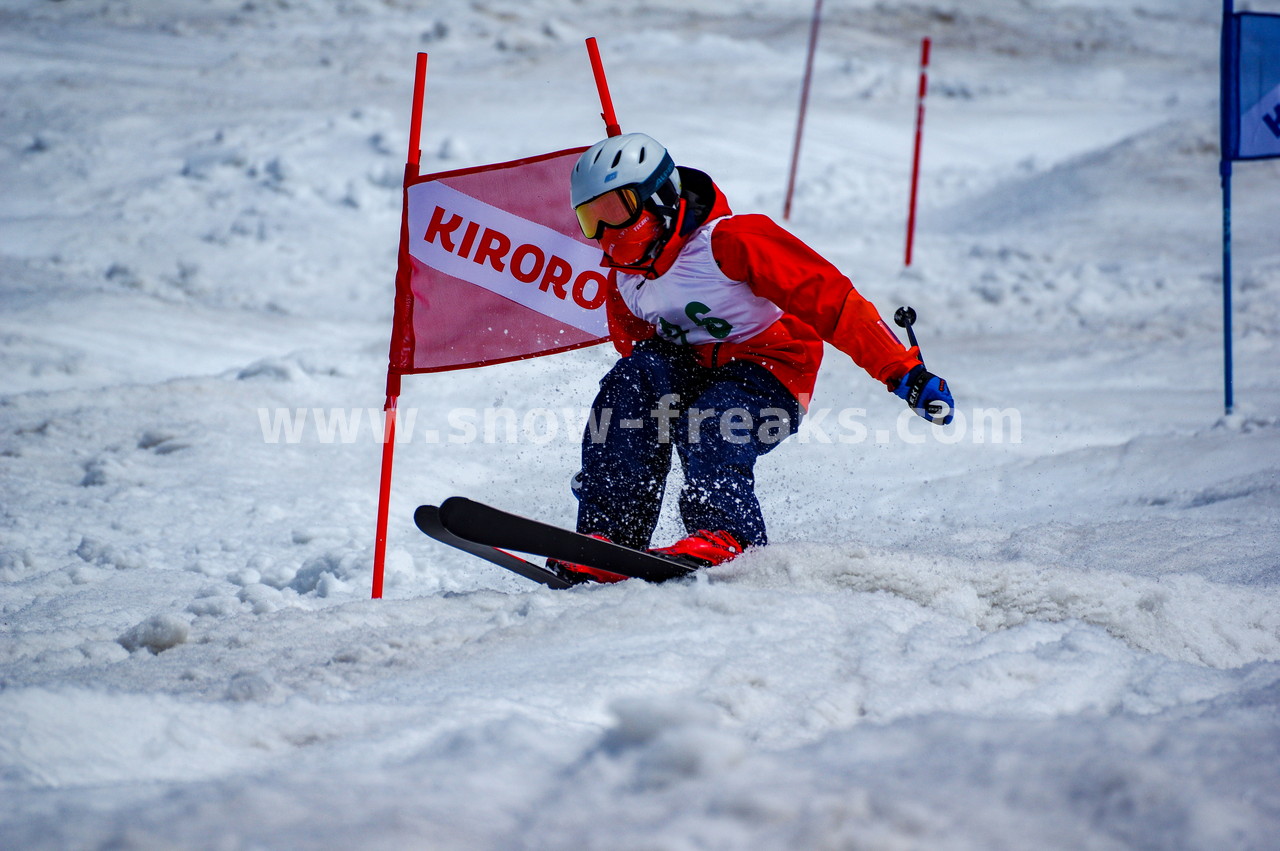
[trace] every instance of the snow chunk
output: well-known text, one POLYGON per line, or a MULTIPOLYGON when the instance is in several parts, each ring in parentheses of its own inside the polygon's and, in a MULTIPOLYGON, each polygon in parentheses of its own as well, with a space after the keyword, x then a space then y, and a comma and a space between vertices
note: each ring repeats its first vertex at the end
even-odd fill
POLYGON ((243 603, 248 603, 253 614, 267 614, 278 610, 283 604, 283 596, 278 589, 260 583, 245 586, 236 596, 243 603))
POLYGON ((255 362, 241 369, 236 376, 237 380, 263 379, 281 382, 292 382, 301 380, 306 377, 306 372, 294 361, 288 359, 274 358, 267 358, 255 362))
POLYGON ((275 690, 273 683, 267 676, 256 672, 242 671, 233 676, 229 683, 226 695, 227 699, 234 702, 253 702, 265 700, 271 697, 275 690))
POLYGON ((108 456, 101 456, 86 462, 84 466, 85 473, 81 481, 82 487, 99 487, 107 484, 125 470, 124 464, 116 458, 108 456))
POLYGON ((152 617, 134 626, 119 637, 116 641, 127 650, 132 652, 145 648, 153 655, 187 642, 189 634, 189 625, 178 616, 161 614, 152 617))
POLYGON ((10 550, 0 551, 0 582, 18 582, 33 575, 39 571, 39 560, 28 551, 24 550, 10 550))
POLYGON ((81 559, 90 564, 122 570, 137 570, 147 566, 147 560, 142 554, 131 549, 124 549, 93 536, 83 535, 75 552, 81 559))
POLYGON ((363 570, 365 560, 363 554, 344 552, 327 552, 311 558, 306 561, 287 585, 299 594, 315 593, 321 597, 328 597, 347 588, 346 581, 358 576, 363 570))

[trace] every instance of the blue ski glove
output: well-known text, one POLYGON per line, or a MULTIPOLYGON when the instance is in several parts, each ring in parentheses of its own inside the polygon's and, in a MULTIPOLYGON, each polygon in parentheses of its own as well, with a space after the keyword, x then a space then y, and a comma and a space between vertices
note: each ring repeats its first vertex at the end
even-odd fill
POLYGON ((896 395, 905 400, 915 413, 935 424, 948 425, 953 421, 954 399, 945 380, 929 372, 920 363, 904 376, 894 391, 896 395))

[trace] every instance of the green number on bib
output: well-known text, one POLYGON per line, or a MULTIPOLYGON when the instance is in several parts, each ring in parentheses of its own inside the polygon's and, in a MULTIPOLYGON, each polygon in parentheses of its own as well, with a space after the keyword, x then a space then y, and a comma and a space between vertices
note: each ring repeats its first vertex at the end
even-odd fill
POLYGON ((697 301, 687 304, 685 314, 697 325, 703 328, 713 337, 717 339, 723 339, 731 333, 733 326, 726 320, 710 316, 703 318, 711 309, 706 305, 697 301))

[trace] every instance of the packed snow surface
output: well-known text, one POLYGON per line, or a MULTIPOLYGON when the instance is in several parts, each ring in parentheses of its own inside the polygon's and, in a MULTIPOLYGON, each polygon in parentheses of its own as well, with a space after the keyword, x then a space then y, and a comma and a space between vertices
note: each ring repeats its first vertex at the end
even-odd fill
MULTIPOLYGON (((961 417, 936 431, 832 349, 805 430, 761 462, 758 479, 773 543, 686 582, 544 589, 421 536, 412 509, 458 493, 569 526, 583 412, 614 355, 606 346, 504 366, 405 379, 383 600, 370 600, 383 393, 415 52, 430 53, 422 147, 426 172, 489 163, 591 143, 604 134, 582 39, 598 36, 622 126, 663 139, 679 162, 711 172, 737 209, 781 216, 812 5, 791 0, 520 0, 97 0, 91 3, 7 0, 0 13, 0 848, 719 849, 1277 849, 1280 822, 1280 171, 1273 162, 1238 164, 1235 174, 1235 413, 1223 416, 1221 216, 1216 138, 1219 6, 1188 0, 827 3, 790 228, 842 267, 886 316, 911 303, 927 364, 953 384, 961 417), (933 38, 915 263, 902 268, 919 43, 933 38)), ((668 506, 657 544, 682 534, 668 506)))

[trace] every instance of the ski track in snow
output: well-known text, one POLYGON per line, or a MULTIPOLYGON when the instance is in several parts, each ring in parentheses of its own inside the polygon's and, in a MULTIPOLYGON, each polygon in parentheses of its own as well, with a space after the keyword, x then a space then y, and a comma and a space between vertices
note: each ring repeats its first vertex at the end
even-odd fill
MULTIPOLYGON (((780 214, 810 12, 779 0, 628 4, 213 0, 199 4, 11 2, 0 15, 0 522, 0 848, 743 849, 1274 848, 1280 825, 1280 452, 1276 163, 1240 164, 1235 177, 1237 413, 1221 416, 1216 10, 1182 0, 989 2, 977 7, 879 2, 827 4, 791 228, 841 266, 886 315, 910 302, 928 364, 952 383, 966 420, 940 440, 843 356, 829 350, 806 429, 761 462, 758 480, 773 544, 687 581, 546 590, 427 540, 412 527, 413 507, 457 493, 568 525, 583 410, 613 355, 603 347, 477 371, 406 378, 384 601, 369 601, 381 410, 413 52, 429 51, 423 171, 457 168, 589 143, 601 134, 582 38, 598 36, 623 126, 660 137, 680 161, 712 172, 737 210, 780 214), (900 269, 918 39, 934 37, 916 265, 900 269), (457 411, 495 439, 455 442, 457 411)), ((669 505, 658 527, 663 543, 682 533, 669 505)))

